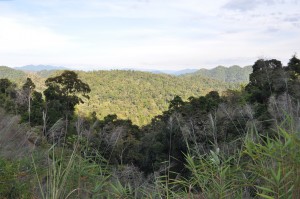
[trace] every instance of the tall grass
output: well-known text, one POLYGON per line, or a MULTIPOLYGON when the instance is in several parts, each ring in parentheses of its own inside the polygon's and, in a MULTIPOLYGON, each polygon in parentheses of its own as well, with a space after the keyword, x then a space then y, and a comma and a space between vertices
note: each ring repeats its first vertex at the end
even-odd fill
POLYGON ((248 198, 285 199, 289 198, 294 199, 300 198, 300 132, 293 128, 286 128, 293 126, 291 118, 287 117, 285 121, 278 126, 270 136, 260 134, 255 131, 249 131, 243 139, 243 144, 241 150, 237 149, 235 153, 230 155, 226 154, 218 149, 211 151, 207 154, 201 154, 197 152, 190 151, 186 156, 186 166, 190 172, 188 179, 183 182, 179 182, 182 186, 186 186, 189 190, 184 197, 189 198, 201 198, 205 199, 216 198, 248 198))
POLYGON ((75 142, 74 142, 72 150, 64 146, 58 146, 54 143, 47 152, 48 159, 46 167, 46 172, 37 172, 40 165, 35 163, 34 157, 32 160, 35 167, 41 198, 46 199, 77 198, 101 198, 105 196, 105 190, 107 189, 110 176, 107 169, 107 165, 100 155, 97 155, 97 157, 90 157, 88 156, 82 157, 80 149, 85 148, 79 144, 83 137, 78 136, 75 142), (103 164, 94 162, 95 158, 99 161, 101 159, 103 160, 103 164))
POLYGON ((294 198, 292 199, 300 198, 300 132, 287 132, 284 128, 278 127, 276 136, 272 138, 265 136, 260 136, 258 141, 254 142, 249 139, 246 140, 244 154, 250 157, 251 162, 247 165, 246 169, 250 171, 255 177, 255 185, 258 190, 258 195, 264 198, 277 198, 275 199, 284 198, 294 198))
MULTIPOLYGON (((33 154, 32 158, 37 182, 32 182, 26 185, 17 181, 22 169, 14 170, 11 162, 0 161, 0 173, 2 177, 0 181, 0 192, 5 193, 6 198, 34 196, 44 199, 73 198, 184 198, 214 199, 218 198, 228 199, 235 198, 296 199, 300 198, 300 133, 298 127, 296 115, 284 114, 272 129, 273 133, 269 135, 258 131, 256 127, 250 128, 246 134, 238 140, 226 144, 233 146, 239 146, 233 153, 220 149, 222 145, 215 138, 218 132, 218 128, 212 128, 214 138, 211 149, 206 152, 190 148, 185 156, 185 165, 189 172, 187 176, 183 177, 179 174, 171 171, 171 164, 170 160, 163 163, 166 168, 151 179, 139 186, 133 186, 128 182, 121 181, 118 176, 114 176, 112 169, 113 165, 109 165, 99 154, 88 156, 82 143, 88 143, 79 131, 72 143, 73 149, 53 144, 46 152, 46 162, 33 154), (39 194, 30 194, 28 190, 33 190, 33 183, 38 185, 39 194), (7 182, 7 186, 3 186, 3 178, 7 182), (8 183, 11 177, 14 183, 8 183), (26 188, 27 191, 22 194, 26 188)), ((8 136, 8 130, 15 125, 8 124, 0 131, 2 135, 8 136)), ((212 126, 217 127, 213 117, 210 117, 212 126)), ((35 151, 44 155, 44 151, 35 151)))

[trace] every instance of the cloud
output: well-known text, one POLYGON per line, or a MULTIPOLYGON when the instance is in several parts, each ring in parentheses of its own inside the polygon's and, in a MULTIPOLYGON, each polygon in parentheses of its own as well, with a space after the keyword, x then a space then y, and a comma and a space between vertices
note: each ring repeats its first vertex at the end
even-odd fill
POLYGON ((294 15, 289 15, 284 18, 284 21, 289 22, 299 22, 300 20, 300 14, 292 14, 294 15))
POLYGON ((246 11, 255 9, 259 4, 259 1, 257 0, 232 0, 230 1, 223 6, 225 8, 231 10, 246 11))
POLYGON ((241 12, 254 10, 261 6, 265 6, 284 5, 298 5, 300 2, 300 0, 231 0, 224 5, 223 4, 223 8, 230 10, 232 10, 241 11, 241 12))
POLYGON ((19 51, 23 51, 27 52, 34 51, 44 51, 48 52, 51 49, 55 48, 59 49, 66 45, 67 45, 67 38, 56 33, 44 27, 38 27, 26 24, 23 24, 12 19, 0 17, 0 41, 1 45, 6 48, 1 48, 0 51, 10 52, 19 51))
POLYGON ((105 1, 67 0, 63 1, 57 0, 48 1, 32 0, 25 0, 20 2, 5 3, 5 7, 0 7, 0 42, 2 46, 0 50, 0 60, 8 65, 47 64, 75 66, 79 69, 87 69, 82 66, 96 69, 101 67, 123 67, 156 68, 164 66, 174 70, 191 66, 213 66, 221 64, 252 64, 258 56, 267 56, 288 57, 295 52, 299 52, 299 42, 300 26, 298 21, 300 10, 295 4, 300 0, 238 0, 221 0, 215 1, 181 0, 164 1, 158 0, 117 0, 105 1))

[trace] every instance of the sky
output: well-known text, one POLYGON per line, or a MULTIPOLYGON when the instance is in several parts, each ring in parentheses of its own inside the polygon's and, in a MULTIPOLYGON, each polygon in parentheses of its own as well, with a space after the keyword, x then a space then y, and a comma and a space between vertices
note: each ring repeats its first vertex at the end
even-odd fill
POLYGON ((220 65, 228 66, 235 65, 243 66, 252 64, 258 59, 279 59, 285 64, 295 54, 300 53, 300 0, 167 0, 0 0, 0 65, 14 67, 32 64, 39 64, 70 67, 74 69, 85 70, 132 68, 140 69, 171 70, 179 70, 189 68, 210 68, 220 65))

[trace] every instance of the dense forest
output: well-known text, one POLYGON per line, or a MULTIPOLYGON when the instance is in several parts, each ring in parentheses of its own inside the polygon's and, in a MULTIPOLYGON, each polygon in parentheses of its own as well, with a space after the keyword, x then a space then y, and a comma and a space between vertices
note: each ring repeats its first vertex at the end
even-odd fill
MULTIPOLYGON (((115 114, 122 119, 129 119, 135 124, 142 126, 150 123, 153 117, 160 114, 168 109, 169 102, 177 95, 181 97, 185 102, 191 96, 199 97, 208 93, 209 91, 214 90, 221 92, 229 88, 238 88, 239 84, 228 81, 224 82, 217 79, 228 79, 226 76, 243 73, 243 75, 237 75, 240 77, 249 75, 247 68, 231 67, 221 73, 218 68, 210 70, 210 76, 203 74, 199 76, 199 72, 185 76, 174 76, 163 74, 154 74, 147 72, 114 70, 110 71, 94 71, 90 72, 76 71, 80 79, 88 83, 91 89, 90 98, 88 102, 77 106, 77 113, 86 116, 95 111, 97 118, 102 119, 109 114, 115 114)), ((1 71, 0 78, 7 78, 18 83, 20 85, 29 77, 34 81, 37 91, 42 91, 46 88, 44 83, 47 78, 60 75, 63 71, 48 71, 44 70, 36 72, 29 72, 16 70, 6 67, 0 67, 1 71)), ((248 83, 248 77, 238 82, 239 83, 248 83)))
POLYGON ((96 71, 87 73, 78 71, 65 71, 43 74, 45 81, 44 86, 38 86, 33 78, 37 73, 28 78, 19 86, 11 80, 14 76, 0 79, 0 179, 0 197, 6 198, 235 198, 300 198, 300 189, 299 134, 300 60, 294 55, 285 67, 279 60, 257 60, 251 67, 248 83, 241 86, 231 84, 244 81, 239 72, 228 75, 220 81, 203 77, 197 80, 198 75, 186 75, 178 77, 131 71, 96 71), (234 75, 242 78, 235 81, 234 75))
POLYGON ((245 83, 249 81, 249 75, 251 74, 252 70, 252 66, 246 66, 242 68, 236 65, 235 65, 228 68, 227 68, 223 66, 219 66, 215 68, 209 70, 207 69, 201 69, 193 73, 189 73, 182 76, 206 77, 210 78, 229 83, 245 83))

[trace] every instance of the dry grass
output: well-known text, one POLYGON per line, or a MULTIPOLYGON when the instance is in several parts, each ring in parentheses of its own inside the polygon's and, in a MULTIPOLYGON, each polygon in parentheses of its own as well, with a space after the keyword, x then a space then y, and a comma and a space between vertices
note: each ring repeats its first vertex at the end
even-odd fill
POLYGON ((19 158, 23 157, 27 154, 28 154, 33 150, 34 146, 34 144, 30 143, 28 140, 28 136, 27 132, 29 131, 29 127, 25 124, 19 124, 20 119, 19 116, 12 116, 6 113, 5 113, 3 109, 0 109, 0 156, 8 158, 19 158))

